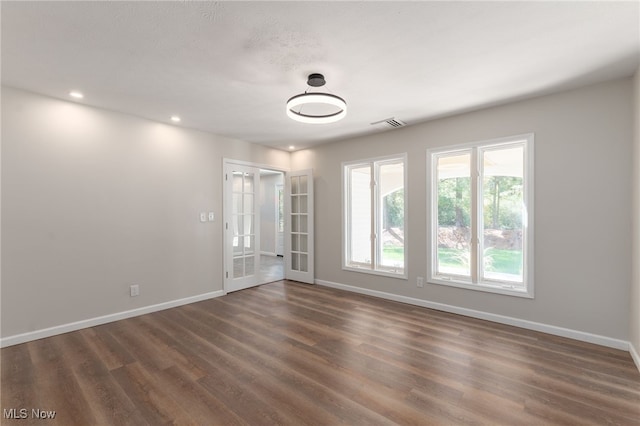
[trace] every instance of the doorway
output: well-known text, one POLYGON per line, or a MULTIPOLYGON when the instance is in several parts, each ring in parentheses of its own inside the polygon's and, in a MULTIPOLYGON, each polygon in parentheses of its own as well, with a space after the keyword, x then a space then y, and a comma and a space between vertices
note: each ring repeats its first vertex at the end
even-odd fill
POLYGON ((224 289, 227 293, 286 278, 312 284, 314 280, 313 231, 313 178, 311 170, 289 172, 262 165, 234 160, 224 159, 223 175, 224 249, 224 289))

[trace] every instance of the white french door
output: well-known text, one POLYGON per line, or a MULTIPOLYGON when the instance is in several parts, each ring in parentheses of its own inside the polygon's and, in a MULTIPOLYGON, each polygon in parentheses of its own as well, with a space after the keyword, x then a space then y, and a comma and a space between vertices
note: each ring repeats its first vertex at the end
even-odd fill
POLYGON ((259 201, 259 186, 260 172, 259 168, 239 164, 225 163, 225 170, 225 288, 227 292, 240 290, 257 285, 260 268, 260 218, 258 209, 259 201))
MULTIPOLYGON (((260 274, 260 168, 269 168, 266 166, 224 160, 224 291, 229 292, 245 289, 259 284, 260 274)), ((311 170, 285 173, 284 200, 284 241, 285 279, 314 284, 314 239, 313 176, 311 170)))
POLYGON ((303 170, 305 171, 290 172, 285 175, 285 193, 287 198, 285 205, 285 278, 312 284, 314 283, 314 234, 313 177, 312 170, 303 170))

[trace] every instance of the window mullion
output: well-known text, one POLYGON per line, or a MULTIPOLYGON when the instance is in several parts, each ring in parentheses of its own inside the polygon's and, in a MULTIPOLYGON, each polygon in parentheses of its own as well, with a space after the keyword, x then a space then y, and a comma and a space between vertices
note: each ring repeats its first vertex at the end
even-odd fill
POLYGON ((371 193, 371 261, 371 268, 376 271, 377 267, 378 259, 377 252, 378 239, 377 230, 377 208, 378 204, 377 195, 378 170, 379 170, 377 163, 373 162, 371 165, 371 181, 370 185, 371 193))
POLYGON ((353 230, 352 217, 353 205, 352 174, 352 167, 346 167, 346 175, 345 182, 346 180, 346 185, 344 189, 346 196, 346 216, 345 220, 346 224, 345 235, 347 235, 346 240, 347 259, 346 264, 353 262, 352 245, 352 234, 353 230))
POLYGON ((479 214, 481 210, 479 207, 479 203, 481 199, 479 192, 480 171, 478 149, 474 148, 471 152, 471 164, 472 170, 470 171, 471 179, 471 244, 470 263, 471 283, 479 283, 479 267, 481 259, 479 251, 480 244, 479 229, 479 214))
POLYGON ((485 263, 484 254, 484 173, 485 175, 484 166, 484 150, 480 148, 476 150, 477 154, 477 168, 478 172, 477 175, 478 181, 476 186, 477 198, 477 229, 476 233, 477 237, 477 242, 476 246, 478 251, 477 278, 477 282, 484 281, 484 261, 485 263))

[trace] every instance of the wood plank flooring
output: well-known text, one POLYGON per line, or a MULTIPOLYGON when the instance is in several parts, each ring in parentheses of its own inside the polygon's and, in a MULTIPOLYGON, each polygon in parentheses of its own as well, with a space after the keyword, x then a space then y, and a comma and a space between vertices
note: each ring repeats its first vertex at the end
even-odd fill
POLYGON ((2 425, 155 425, 178 424, 213 425, 390 425, 463 425, 467 424, 510 425, 566 424, 571 425, 640 425, 640 374, 626 352, 521 329, 322 287, 282 281, 234 293, 223 297, 2 349, 2 417, 28 412, 24 420, 2 418, 2 425), (33 409, 56 412, 54 419, 35 419, 33 409))

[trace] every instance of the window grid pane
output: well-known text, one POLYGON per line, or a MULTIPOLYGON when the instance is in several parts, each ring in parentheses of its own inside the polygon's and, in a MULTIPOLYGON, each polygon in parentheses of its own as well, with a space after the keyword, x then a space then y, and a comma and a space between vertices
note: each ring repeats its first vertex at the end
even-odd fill
POLYGON ((519 283, 524 284, 523 269, 523 238, 524 172, 524 146, 511 146, 506 148, 486 150, 482 152, 482 224, 483 230, 481 243, 482 257, 481 272, 481 280, 519 283))
POLYGON ((371 167, 367 165, 363 167, 352 168, 350 172, 350 198, 349 202, 350 210, 350 233, 349 237, 350 245, 350 253, 349 264, 356 264, 371 265, 371 222, 372 218, 371 211, 371 167))
POLYGON ((472 252, 471 237, 471 220, 472 216, 471 201, 471 152, 461 154, 439 156, 437 163, 437 241, 436 268, 437 274, 462 276, 469 279, 471 275, 472 252))
POLYGON ((431 175, 431 260, 429 264, 429 278, 435 283, 527 297, 533 297, 533 284, 530 269, 532 262, 533 182, 528 181, 533 174, 533 134, 511 138, 507 138, 454 148, 450 150, 433 150, 430 155, 431 175))
POLYGON ((377 234, 381 237, 377 247, 379 251, 377 269, 391 271, 402 271, 404 267, 404 200, 404 165, 402 161, 382 164, 378 167, 378 184, 379 214, 378 224, 379 228, 377 234))
POLYGON ((404 245, 405 225, 405 158, 399 157, 344 166, 345 188, 345 267, 385 274, 404 275, 406 262, 404 245))

